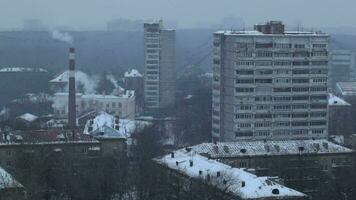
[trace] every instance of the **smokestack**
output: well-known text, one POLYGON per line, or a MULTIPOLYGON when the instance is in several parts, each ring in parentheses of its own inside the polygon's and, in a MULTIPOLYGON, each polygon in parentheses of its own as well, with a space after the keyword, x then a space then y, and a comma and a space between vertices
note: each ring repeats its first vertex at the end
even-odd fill
POLYGON ((76 127, 76 97, 75 78, 75 48, 71 47, 70 49, 69 47, 69 88, 68 103, 69 101, 68 110, 68 125, 70 129, 75 129, 76 127))

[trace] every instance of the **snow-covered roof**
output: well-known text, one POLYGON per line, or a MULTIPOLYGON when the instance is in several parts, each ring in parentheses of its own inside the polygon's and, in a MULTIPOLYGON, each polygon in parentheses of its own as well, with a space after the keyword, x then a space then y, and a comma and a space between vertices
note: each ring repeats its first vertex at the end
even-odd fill
POLYGON ((192 147, 192 151, 201 154, 208 154, 210 157, 215 158, 244 157, 242 156, 263 156, 286 155, 311 154, 328 154, 347 153, 351 153, 354 151, 347 148, 323 139, 318 140, 281 140, 275 141, 271 140, 263 141, 243 141, 229 142, 207 143, 203 143, 192 147))
MULTIPOLYGON (((134 98, 135 96, 135 92, 131 90, 127 90, 126 93, 118 96, 116 95, 112 95, 94 94, 88 94, 76 93, 76 96, 81 98, 84 99, 115 99, 130 98, 134 98)), ((55 96, 68 96, 68 92, 58 92, 53 95, 55 96)))
MULTIPOLYGON (((49 81, 51 82, 62 82, 64 83, 69 81, 69 72, 70 74, 69 70, 67 70, 65 71, 53 79, 49 81)), ((78 70, 76 72, 75 70, 75 75, 76 77, 84 75, 87 75, 83 72, 78 70)))
POLYGON ((356 95, 356 82, 339 82, 335 85, 337 85, 337 87, 340 91, 342 95, 356 95))
POLYGON ((265 34, 256 30, 221 30, 214 33, 217 33, 215 34, 233 35, 239 35, 258 36, 277 36, 281 35, 296 36, 328 36, 328 34, 318 32, 306 31, 286 31, 282 34, 265 34))
POLYGON ((201 179, 202 181, 237 197, 245 199, 283 198, 289 197, 294 198, 299 197, 299 198, 307 196, 302 193, 279 184, 272 181, 267 177, 258 177, 241 169, 231 167, 222 163, 212 160, 194 153, 183 150, 174 151, 174 156, 171 154, 158 158, 154 159, 157 163, 183 174, 191 178, 201 179), (193 165, 191 167, 191 161, 193 165))
POLYGON ((143 76, 138 70, 134 69, 130 70, 132 71, 125 72, 124 77, 143 77, 143 76))
POLYGON ((346 101, 341 98, 334 95, 330 93, 329 95, 328 104, 330 106, 349 106, 352 105, 346 102, 346 101))
POLYGON ((8 67, 0 69, 0 72, 48 72, 47 70, 40 68, 35 68, 19 67, 8 67))
POLYGON ((38 119, 38 117, 34 115, 29 113, 25 113, 25 114, 19 116, 18 118, 26 121, 31 122, 36 121, 34 120, 38 119))
POLYGON ((10 174, 2 168, 0 166, 0 191, 1 189, 16 188, 23 187, 18 181, 13 178, 11 174, 10 174))
POLYGON ((141 130, 145 127, 151 125, 151 123, 142 121, 139 121, 127 119, 119 119, 119 123, 118 125, 119 129, 116 129, 115 125, 115 117, 105 112, 102 112, 92 120, 92 124, 90 124, 90 120, 87 122, 84 131, 85 134, 89 134, 96 135, 100 132, 103 133, 100 137, 105 138, 125 138, 129 137, 137 130, 141 130), (92 127, 92 131, 88 132, 90 126, 92 127))

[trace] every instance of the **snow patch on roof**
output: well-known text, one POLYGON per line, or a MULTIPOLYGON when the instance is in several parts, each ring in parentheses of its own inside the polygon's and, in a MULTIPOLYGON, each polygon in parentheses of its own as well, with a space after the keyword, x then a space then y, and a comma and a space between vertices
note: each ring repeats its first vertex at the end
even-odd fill
POLYGON ((23 187, 18 181, 13 178, 11 174, 10 174, 2 168, 0 166, 0 190, 3 189, 12 188, 16 188, 23 187))
POLYGON ((279 184, 272 181, 267 177, 257 177, 257 176, 247 172, 242 169, 234 168, 224 164, 193 153, 185 150, 174 151, 174 156, 171 154, 163 156, 164 157, 153 159, 158 163, 185 175, 192 178, 200 179, 206 183, 244 199, 256 199, 274 197, 272 198, 281 197, 306 197, 306 195, 302 193, 279 184), (279 190, 278 194, 271 191, 279 190), (218 177, 218 172, 221 175, 218 177))
POLYGON ((31 122, 36 121, 34 120, 38 119, 38 117, 34 115, 29 113, 25 113, 25 114, 19 116, 18 118, 26 121, 31 122))
POLYGON ((34 68, 18 67, 8 67, 0 69, 0 72, 48 72, 47 70, 40 68, 34 68))
POLYGON ((229 142, 207 143, 203 143, 192 147, 192 151, 201 154, 207 154, 213 158, 227 158, 232 157, 255 156, 293 155, 306 154, 319 154, 342 153, 351 153, 354 151, 347 148, 331 142, 325 139, 321 139, 317 140, 285 140, 275 141, 271 140, 265 141, 243 141, 229 142))
POLYGON ((329 95, 328 104, 329 106, 333 106, 342 105, 340 106, 344 105, 348 106, 352 105, 346 102, 346 101, 341 98, 334 95, 330 93, 329 95))
POLYGON ((134 69, 130 70, 132 71, 125 72, 124 77, 143 77, 143 76, 138 70, 134 69))

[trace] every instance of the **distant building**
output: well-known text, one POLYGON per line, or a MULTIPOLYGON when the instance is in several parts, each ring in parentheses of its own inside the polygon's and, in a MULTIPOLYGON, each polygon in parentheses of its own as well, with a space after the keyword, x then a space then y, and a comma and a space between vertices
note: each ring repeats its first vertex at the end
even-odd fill
POLYGON ((353 126, 353 130, 356 130, 356 82, 339 82, 337 83, 336 84, 336 92, 335 94, 340 97, 351 105, 351 112, 352 116, 351 118, 353 126))
MULTIPOLYGON (((77 93, 76 99, 76 103, 77 115, 79 116, 83 115, 92 111, 101 112, 99 111, 104 111, 108 113, 120 116, 120 118, 129 119, 135 119, 135 91, 126 91, 126 94, 120 96, 110 95, 105 95, 85 94, 77 93)), ((54 113, 57 118, 66 118, 68 111, 68 93, 55 93, 53 99, 53 105, 54 113)))
POLYGON ((163 28, 163 21, 158 21, 160 22, 144 23, 144 38, 145 60, 144 93, 146 113, 150 115, 157 115, 159 110, 162 110, 175 103, 175 83, 176 75, 175 36, 175 30, 163 28))
MULTIPOLYGON (((90 93, 94 93, 95 91, 95 83, 91 78, 90 76, 83 72, 76 69, 75 73, 76 81, 75 79, 76 87, 77 91, 81 92, 90 93)), ((68 92, 69 75, 70 73, 68 69, 51 80, 49 82, 51 91, 56 92, 68 92)))
POLYGON ((188 150, 179 150, 159 158, 154 159, 162 171, 161 178, 166 185, 162 186, 162 189, 167 188, 163 193, 168 195, 167 199, 191 199, 202 200, 209 199, 230 200, 259 199, 279 200, 290 199, 296 200, 307 199, 307 195, 282 185, 276 182, 271 177, 259 177, 242 169, 234 168, 220 162, 212 160, 195 153, 188 150))
POLYGON ((310 195, 317 195, 321 188, 321 184, 326 174, 332 177, 338 174, 338 172, 346 172, 354 170, 354 151, 345 147, 336 144, 323 139, 317 139, 315 140, 282 140, 274 141, 270 140, 264 141, 246 141, 209 143, 205 143, 190 147, 191 152, 197 153, 211 159, 218 160, 233 167, 252 169, 259 176, 277 176, 284 180, 285 185, 296 189, 310 195))
POLYGON ((119 19, 115 19, 110 21, 107 23, 107 30, 110 31, 138 31, 141 29, 142 25, 144 22, 141 20, 120 19, 119 19))
POLYGON ((135 91, 136 101, 136 114, 138 115, 143 112, 144 104, 144 80, 143 76, 139 71, 135 69, 132 69, 124 73, 124 86, 126 90, 131 90, 135 91))
POLYGON ((336 89, 336 83, 339 82, 344 82, 353 81, 356 79, 355 72, 355 52, 348 50, 333 50, 331 53, 331 61, 329 70, 328 81, 329 86, 328 84, 329 89, 335 91, 336 89))
POLYGON ((353 133, 354 133, 353 130, 354 122, 352 119, 352 115, 351 111, 352 105, 340 98, 332 94, 329 94, 328 113, 328 129, 329 135, 334 135, 343 136, 347 143, 350 144, 350 138, 353 133))
POLYGON ((44 25, 42 21, 38 19, 27 19, 29 20, 24 20, 23 25, 23 30, 26 31, 48 31, 48 27, 45 26, 47 25, 44 25))
POLYGON ((214 50, 212 120, 212 136, 215 141, 232 141, 258 139, 296 139, 327 138, 327 109, 328 97, 327 86, 329 35, 317 32, 285 31, 282 22, 273 21, 263 25, 256 25, 254 31, 219 31, 214 34, 214 50))
POLYGON ((3 106, 11 101, 20 97, 28 93, 34 93, 47 92, 49 88, 48 86, 48 82, 50 79, 50 74, 45 70, 41 68, 14 67, 8 67, 0 69, 0 91, 2 95, 0 97, 0 105, 3 106))

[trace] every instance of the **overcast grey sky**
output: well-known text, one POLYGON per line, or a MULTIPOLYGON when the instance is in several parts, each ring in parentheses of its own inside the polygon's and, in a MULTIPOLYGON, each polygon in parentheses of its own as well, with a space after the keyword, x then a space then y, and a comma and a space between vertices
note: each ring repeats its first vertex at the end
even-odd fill
POLYGON ((40 19, 45 23, 52 26, 65 25, 71 26, 78 29, 97 28, 104 28, 107 21, 116 18, 143 19, 151 19, 160 18, 170 21, 175 22, 179 28, 187 28, 205 25, 218 24, 222 18, 229 16, 241 17, 247 26, 253 24, 271 19, 277 19, 282 20, 291 25, 295 25, 299 23, 306 27, 322 27, 349 26, 356 27, 356 1, 354 0, 0 0, 0 29, 12 29, 21 27, 24 19, 40 19))

